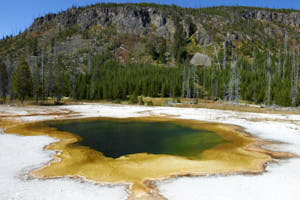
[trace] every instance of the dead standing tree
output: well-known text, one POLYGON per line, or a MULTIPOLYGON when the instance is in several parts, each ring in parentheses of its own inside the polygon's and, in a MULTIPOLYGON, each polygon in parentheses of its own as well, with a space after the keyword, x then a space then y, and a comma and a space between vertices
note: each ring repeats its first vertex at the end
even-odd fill
POLYGON ((287 45, 288 41, 288 34, 286 30, 285 34, 285 38, 284 53, 284 58, 283 67, 282 65, 283 70, 282 75, 283 75, 283 79, 285 78, 285 74, 287 61, 288 48, 287 50, 288 46, 287 47, 288 43, 287 45))
POLYGON ((42 87, 41 91, 42 95, 42 100, 45 100, 45 58, 46 56, 45 51, 45 47, 42 48, 41 59, 41 74, 42 78, 41 76, 42 87))
MULTIPOLYGON (((196 53, 193 57, 190 62, 191 65, 194 66, 194 72, 193 77, 194 81, 194 90, 195 88, 196 84, 198 81, 198 77, 196 75, 196 67, 199 66, 204 67, 203 80, 203 99, 205 96, 205 91, 206 73, 206 69, 207 67, 211 67, 212 63, 211 58, 208 56, 204 54, 196 53)), ((194 91, 194 95, 195 97, 198 92, 198 88, 195 90, 194 91)))
MULTIPOLYGON (((292 106, 295 107, 296 107, 297 103, 298 92, 299 76, 299 62, 297 62, 297 58, 294 52, 293 57, 292 65, 291 76, 291 92, 292 106)), ((299 61, 299 58, 298 59, 299 61)))
POLYGON ((198 102, 199 85, 198 87, 199 80, 198 77, 196 74, 196 66, 193 66, 193 78, 192 76, 193 80, 193 98, 194 104, 197 104, 198 102))
POLYGON ((235 97, 236 105, 239 106, 240 92, 240 74, 238 69, 236 69, 236 71, 235 76, 236 74, 235 81, 235 97))
POLYGON ((186 97, 187 99, 191 98, 191 94, 190 83, 190 69, 188 69, 188 72, 187 85, 186 97))
POLYGON ((234 100, 233 96, 234 98, 234 87, 236 83, 236 61, 232 61, 231 64, 231 73, 228 89, 228 98, 227 96, 228 101, 232 101, 234 100))
POLYGON ((267 63, 267 77, 268 81, 267 85, 268 83, 267 90, 267 105, 270 106, 271 102, 270 96, 271 94, 271 62, 270 51, 269 53, 267 63))
POLYGON ((223 54, 223 70, 227 69, 226 68, 226 40, 223 44, 224 51, 223 54))
POLYGON ((185 96, 185 89, 186 75, 186 66, 184 65, 183 75, 182 80, 182 98, 186 97, 185 96))
POLYGON ((33 76, 33 87, 35 98, 35 99, 36 102, 34 103, 38 104, 40 98, 41 88, 41 77, 40 66, 38 62, 38 57, 36 56, 34 56, 33 73, 32 72, 33 76))

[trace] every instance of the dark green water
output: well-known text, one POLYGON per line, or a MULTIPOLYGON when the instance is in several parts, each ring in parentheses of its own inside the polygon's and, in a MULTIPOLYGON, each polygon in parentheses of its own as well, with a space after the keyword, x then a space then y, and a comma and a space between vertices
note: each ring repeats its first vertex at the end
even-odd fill
POLYGON ((188 157, 192 159, 200 158, 200 153, 205 150, 225 142, 220 136, 213 132, 205 130, 197 130, 170 122, 145 122, 135 121, 113 120, 93 120, 87 121, 71 120, 69 121, 47 122, 48 126, 57 128, 59 130, 73 133, 80 136, 83 140, 75 145, 86 146, 101 152, 108 157, 117 158, 121 156, 139 153, 162 154, 167 154, 188 157))

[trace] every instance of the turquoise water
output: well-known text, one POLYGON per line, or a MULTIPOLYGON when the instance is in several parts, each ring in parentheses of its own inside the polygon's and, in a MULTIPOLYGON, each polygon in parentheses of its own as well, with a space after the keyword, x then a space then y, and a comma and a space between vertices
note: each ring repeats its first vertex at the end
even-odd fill
POLYGON ((194 129, 171 122, 146 122, 136 121, 114 120, 66 120, 68 121, 46 122, 48 126, 57 128, 60 131, 66 131, 80 136, 82 140, 74 145, 86 146, 101 152, 107 157, 118 158, 122 156, 139 153, 160 154, 165 154, 188 157, 192 159, 196 158, 200 158, 200 153, 205 150, 216 146, 225 142, 219 135, 212 131, 194 129))

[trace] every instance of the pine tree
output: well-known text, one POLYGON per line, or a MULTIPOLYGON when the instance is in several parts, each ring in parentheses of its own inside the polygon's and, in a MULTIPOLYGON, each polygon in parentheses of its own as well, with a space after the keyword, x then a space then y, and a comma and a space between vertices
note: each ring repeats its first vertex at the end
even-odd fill
POLYGON ((42 92, 41 76, 39 75, 41 75, 40 68, 40 63, 37 63, 37 57, 35 57, 35 63, 33 67, 33 92, 35 96, 36 102, 37 105, 39 100, 39 99, 42 92))
POLYGON ((13 87, 15 94, 20 98, 22 105, 26 96, 30 96, 32 91, 32 79, 30 69, 28 63, 26 62, 24 57, 21 57, 19 61, 18 65, 14 71, 13 74, 12 78, 13 82, 13 87))
POLYGON ((178 17, 175 20, 176 28, 175 35, 174 33, 173 51, 173 56, 177 63, 182 63, 185 59, 185 54, 186 54, 185 50, 186 42, 185 38, 185 34, 183 26, 180 21, 178 17))
POLYGON ((0 93, 3 100, 3 102, 4 104, 6 100, 6 96, 8 92, 8 83, 9 79, 7 71, 6 66, 1 60, 0 63, 0 93))
POLYGON ((62 56, 58 56, 57 62, 55 64, 54 69, 55 67, 54 88, 54 93, 56 97, 56 103, 60 103, 61 99, 62 98, 65 86, 64 83, 64 65, 62 61, 62 56))
POLYGON ((129 103, 132 104, 137 104, 138 102, 138 96, 136 91, 130 96, 129 103))
POLYGON ((159 61, 162 63, 166 63, 166 57, 167 47, 167 43, 165 39, 163 39, 160 43, 158 48, 159 56, 159 61))

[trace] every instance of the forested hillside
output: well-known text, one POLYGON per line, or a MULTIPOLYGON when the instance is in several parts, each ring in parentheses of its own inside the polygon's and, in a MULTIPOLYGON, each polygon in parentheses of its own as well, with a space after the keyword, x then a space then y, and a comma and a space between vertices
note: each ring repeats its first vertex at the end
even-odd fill
POLYGON ((196 104, 198 98, 238 102, 242 100, 267 105, 294 106, 300 105, 300 75, 300 11, 294 10, 279 10, 243 7, 219 7, 195 9, 153 4, 97 4, 86 7, 74 7, 68 10, 55 14, 49 14, 36 19, 30 27, 16 36, 8 36, 0 40, 0 92, 2 99, 22 99, 29 98, 37 101, 54 97, 58 103, 62 97, 69 97, 78 100, 97 100, 101 99, 114 100, 134 99, 130 97, 145 96, 154 97, 193 98, 196 104), (211 66, 192 65, 190 61, 197 52, 210 57, 211 66))

